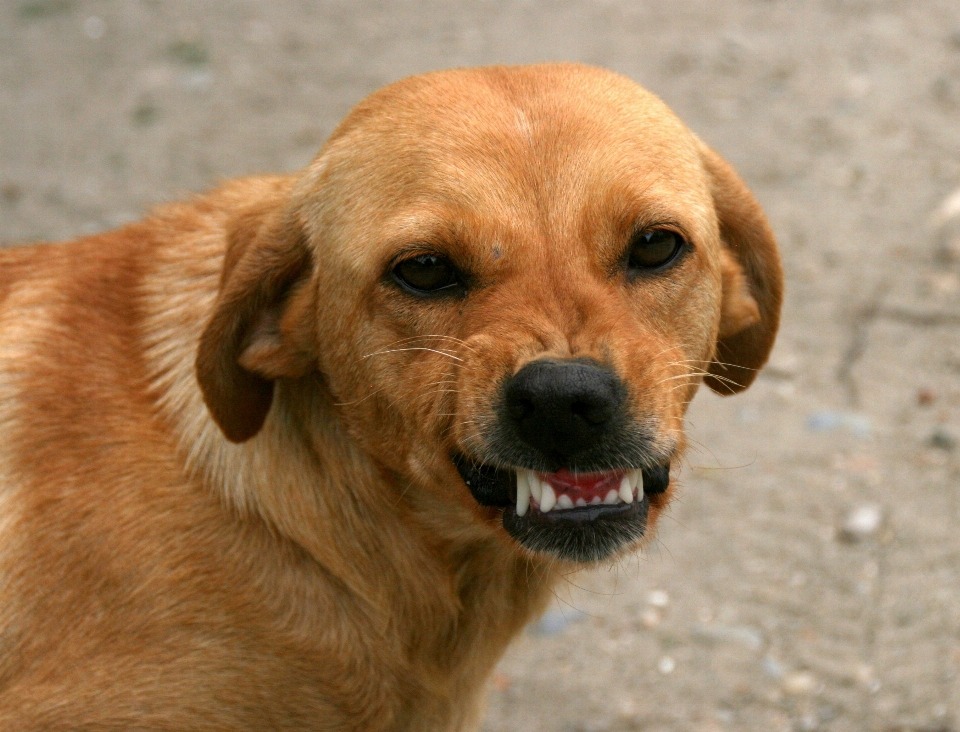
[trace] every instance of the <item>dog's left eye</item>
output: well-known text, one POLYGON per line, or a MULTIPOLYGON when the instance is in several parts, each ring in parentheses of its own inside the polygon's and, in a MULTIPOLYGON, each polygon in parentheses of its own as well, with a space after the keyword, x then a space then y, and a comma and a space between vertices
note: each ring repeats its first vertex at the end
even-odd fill
POLYGON ((628 257, 628 267, 633 270, 647 270, 658 269, 671 263, 680 253, 684 244, 684 240, 680 235, 673 231, 665 229, 656 229, 636 233, 631 239, 628 257))
POLYGON ((440 256, 429 254, 424 254, 400 262, 393 269, 394 276, 400 283, 413 290, 425 293, 434 293, 456 287, 461 284, 457 271, 450 262, 440 256))

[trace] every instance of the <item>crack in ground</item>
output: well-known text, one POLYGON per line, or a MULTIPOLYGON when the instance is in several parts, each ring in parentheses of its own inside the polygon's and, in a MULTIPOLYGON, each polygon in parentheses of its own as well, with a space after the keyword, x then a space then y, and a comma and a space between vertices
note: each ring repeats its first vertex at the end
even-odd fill
POLYGON ((922 327, 931 327, 960 325, 960 313, 941 311, 923 311, 900 307, 880 307, 874 317, 922 327))
POLYGON ((855 313, 851 325, 851 332, 847 347, 842 356, 836 372, 836 379, 844 389, 850 406, 859 409, 861 402, 859 388, 852 371, 864 354, 869 343, 869 331, 873 323, 881 313, 883 300, 890 288, 889 282, 884 281, 877 286, 869 300, 855 313))

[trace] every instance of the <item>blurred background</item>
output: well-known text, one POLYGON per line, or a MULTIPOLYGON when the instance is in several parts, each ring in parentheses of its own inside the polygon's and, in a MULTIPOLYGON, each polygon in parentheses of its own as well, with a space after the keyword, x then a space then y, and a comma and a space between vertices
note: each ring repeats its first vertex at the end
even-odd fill
POLYGON ((622 72, 662 96, 693 129, 735 165, 767 210, 782 247, 789 282, 783 329, 770 366, 747 393, 727 400, 702 391, 688 417, 693 448, 680 474, 682 489, 657 539, 642 555, 612 567, 567 578, 551 611, 513 646, 492 680, 485 732, 801 730, 941 732, 960 731, 960 195, 950 197, 960 186, 960 5, 954 0, 694 0, 496 1, 0 0, 0 240, 54 239, 98 231, 138 218, 150 206, 246 173, 292 171, 308 162, 341 117, 366 94, 400 77, 442 67, 574 59, 622 72))

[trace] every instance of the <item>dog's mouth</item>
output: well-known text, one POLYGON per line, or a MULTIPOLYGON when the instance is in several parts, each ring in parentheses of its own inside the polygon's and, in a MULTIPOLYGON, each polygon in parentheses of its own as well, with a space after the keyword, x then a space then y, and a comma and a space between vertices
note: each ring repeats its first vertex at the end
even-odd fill
POLYGON ((504 528, 516 540, 528 549, 572 561, 589 562, 602 560, 641 538, 645 531, 650 496, 665 492, 669 484, 669 463, 649 468, 576 473, 564 469, 551 473, 542 473, 522 468, 506 469, 471 462, 461 456, 455 456, 454 463, 473 496, 481 505, 503 509, 502 520, 504 528))

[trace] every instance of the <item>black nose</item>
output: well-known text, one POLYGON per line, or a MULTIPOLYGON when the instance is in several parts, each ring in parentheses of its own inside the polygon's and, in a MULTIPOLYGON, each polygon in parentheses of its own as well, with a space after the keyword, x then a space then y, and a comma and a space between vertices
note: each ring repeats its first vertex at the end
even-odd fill
POLYGON ((505 384, 504 397, 506 418, 523 442, 537 450, 551 462, 564 466, 575 465, 577 454, 589 451, 610 434, 624 408, 627 393, 623 383, 612 370, 589 361, 571 361, 541 360, 526 365, 505 384))

